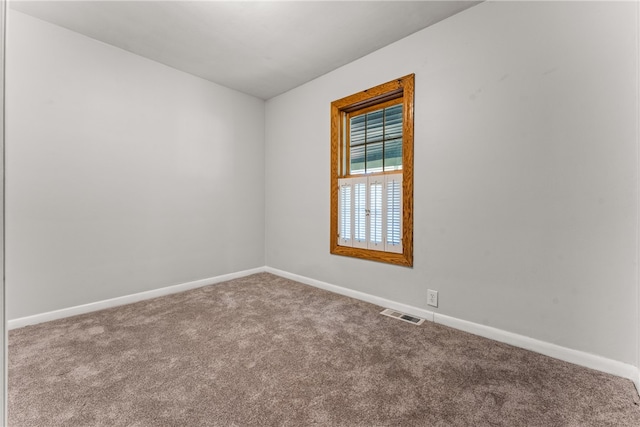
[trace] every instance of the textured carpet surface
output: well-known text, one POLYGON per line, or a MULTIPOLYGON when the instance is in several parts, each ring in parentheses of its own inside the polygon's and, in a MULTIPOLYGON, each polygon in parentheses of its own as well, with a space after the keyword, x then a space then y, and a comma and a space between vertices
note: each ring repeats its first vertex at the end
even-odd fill
POLYGON ((13 330, 9 336, 9 426, 196 426, 200 425, 239 426, 309 426, 640 426, 640 403, 632 382, 428 322, 418 326, 380 315, 381 308, 264 273, 216 285, 107 310, 13 330))

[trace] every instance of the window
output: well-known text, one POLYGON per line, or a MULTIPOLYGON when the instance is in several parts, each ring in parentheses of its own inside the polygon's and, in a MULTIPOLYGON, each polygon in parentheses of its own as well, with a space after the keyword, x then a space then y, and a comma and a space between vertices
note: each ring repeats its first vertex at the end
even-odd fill
POLYGON ((407 266, 413 265, 413 126, 414 75, 412 74, 333 102, 331 108, 331 228, 330 245, 331 253, 407 266))

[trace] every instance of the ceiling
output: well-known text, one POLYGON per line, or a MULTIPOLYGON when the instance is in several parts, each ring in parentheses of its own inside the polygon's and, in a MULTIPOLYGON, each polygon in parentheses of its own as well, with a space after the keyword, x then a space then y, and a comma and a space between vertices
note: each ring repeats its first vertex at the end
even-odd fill
POLYGON ((479 3, 475 1, 194 1, 14 1, 10 2, 11 8, 216 83, 264 99, 276 96, 479 3))

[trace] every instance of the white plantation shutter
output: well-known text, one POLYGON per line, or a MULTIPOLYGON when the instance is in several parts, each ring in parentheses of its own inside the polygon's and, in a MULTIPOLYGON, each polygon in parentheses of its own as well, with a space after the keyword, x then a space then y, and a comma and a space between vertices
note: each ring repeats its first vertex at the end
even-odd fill
POLYGON ((339 179, 339 192, 338 196, 339 214, 338 222, 339 238, 339 245, 344 246, 352 246, 352 217, 353 205, 352 200, 353 186, 349 179, 339 179))
POLYGON ((384 176, 380 176, 378 177, 371 177, 368 184, 369 194, 369 230, 368 249, 380 250, 384 251, 383 228, 383 196, 384 176))
POLYGON ((391 252, 402 253, 402 173, 395 173, 368 177, 346 178, 339 179, 339 210, 338 215, 339 245, 391 252))
POLYGON ((353 236, 353 247, 367 248, 368 241, 367 232, 368 205, 367 200, 367 177, 363 178, 355 178, 349 179, 353 182, 354 192, 354 197, 353 220, 354 225, 353 236))
POLYGON ((386 228, 385 232, 386 238, 385 247, 385 251, 392 252, 402 253, 402 175, 400 174, 395 174, 391 175, 386 175, 386 198, 385 202, 386 210, 386 228))

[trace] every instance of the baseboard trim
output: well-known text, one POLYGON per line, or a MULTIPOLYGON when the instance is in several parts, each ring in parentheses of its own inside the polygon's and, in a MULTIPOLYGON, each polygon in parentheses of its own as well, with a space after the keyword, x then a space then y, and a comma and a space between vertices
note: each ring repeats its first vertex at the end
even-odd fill
POLYGON ((640 395, 640 369, 634 366, 596 355, 572 349, 499 329, 441 314, 381 297, 354 290, 285 271, 265 266, 161 288, 39 314, 15 319, 8 320, 6 327, 10 330, 26 326, 101 310, 215 284, 262 272, 267 272, 305 284, 387 308, 396 310, 463 331, 532 351, 578 365, 630 379, 635 385, 640 395))
POLYGON ((532 351, 561 360, 592 369, 629 379, 635 381, 639 372, 637 367, 600 356, 551 343, 495 328, 436 313, 435 322, 463 331, 532 351))
POLYGON ((7 327, 9 330, 45 322, 115 307, 171 294, 177 293, 234 279, 265 271, 265 267, 257 267, 259 268, 250 269, 237 272, 179 284, 128 295, 100 301, 34 315, 15 319, 8 320, 7 327))
POLYGON ((273 274, 322 289, 335 293, 350 297, 377 305, 382 307, 389 308, 428 320, 434 322, 434 312, 390 300, 354 290, 331 284, 270 267, 266 266, 265 271, 273 274))
POLYGON ((581 366, 629 379, 633 381, 640 393, 640 370, 635 366, 596 355, 565 347, 495 328, 437 313, 372 295, 342 287, 270 267, 266 267, 264 271, 305 284, 364 301, 383 307, 401 311, 413 315, 418 316, 437 323, 480 336, 528 350, 581 366))

